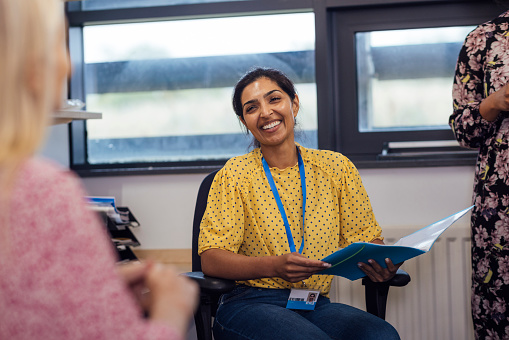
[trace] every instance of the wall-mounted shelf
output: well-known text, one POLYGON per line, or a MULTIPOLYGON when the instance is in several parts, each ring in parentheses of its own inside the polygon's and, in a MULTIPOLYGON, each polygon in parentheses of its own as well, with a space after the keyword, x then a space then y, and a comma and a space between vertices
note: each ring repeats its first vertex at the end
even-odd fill
POLYGON ((60 110, 53 113, 52 118, 52 125, 65 124, 69 123, 74 120, 100 119, 102 119, 102 113, 98 113, 85 111, 73 110, 60 110))

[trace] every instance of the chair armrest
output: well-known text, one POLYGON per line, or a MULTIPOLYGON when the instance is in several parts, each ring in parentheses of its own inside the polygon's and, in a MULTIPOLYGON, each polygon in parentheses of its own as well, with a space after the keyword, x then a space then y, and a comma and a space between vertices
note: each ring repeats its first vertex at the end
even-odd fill
POLYGON ((235 281, 233 280, 217 278, 204 275, 203 272, 189 272, 182 274, 192 279, 199 284, 201 292, 210 294, 219 295, 223 294, 232 290, 235 286, 235 281))
POLYGON ((387 299, 390 286, 401 287, 407 285, 410 281, 410 277, 408 273, 398 268, 397 274, 392 279, 385 282, 373 282, 367 277, 362 278, 362 283, 365 287, 366 311, 385 320, 387 299))
POLYGON ((216 312, 218 301, 221 295, 230 291, 235 287, 235 281, 226 279, 211 277, 204 275, 203 272, 188 272, 182 274, 198 283, 200 290, 200 302, 194 317, 195 321, 197 337, 200 340, 212 340, 212 326, 211 321, 216 312))
POLYGON ((397 287, 402 287, 407 285, 411 280, 410 275, 405 271, 401 269, 398 269, 394 277, 389 280, 385 282, 375 282, 371 281, 368 277, 364 277, 362 280, 362 284, 365 285, 373 285, 371 284, 380 285, 385 285, 397 287))
POLYGON ((390 286, 402 287, 407 285, 410 281, 411 279, 409 274, 405 271, 401 269, 398 269, 396 274, 392 279, 388 281, 390 286))

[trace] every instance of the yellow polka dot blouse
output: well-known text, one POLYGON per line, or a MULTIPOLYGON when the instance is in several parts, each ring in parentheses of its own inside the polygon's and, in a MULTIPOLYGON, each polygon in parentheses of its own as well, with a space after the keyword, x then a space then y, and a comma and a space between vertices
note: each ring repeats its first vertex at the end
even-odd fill
MULTIPOLYGON (((356 168, 345 156, 331 151, 308 149, 298 145, 305 166, 307 195, 306 214, 303 229, 302 212, 303 199, 298 165, 282 170, 271 167, 271 172, 286 212, 293 236, 296 249, 300 248, 304 231, 304 243, 303 256, 318 260, 351 243, 361 241, 370 241, 381 236, 381 229, 375 219, 369 199, 356 168)), ((263 169, 261 152, 258 148, 247 154, 230 159, 216 175, 210 190, 206 211, 202 220, 199 241, 199 254, 211 248, 217 248, 248 256, 270 256, 286 254, 290 251, 283 221, 263 169)), ((254 280, 239 282, 250 286, 268 288, 280 288, 302 287, 302 283, 293 284, 280 278, 262 278, 254 280)), ((320 290, 323 295, 328 295, 332 276, 324 275, 314 275, 305 281, 306 286, 320 290)))

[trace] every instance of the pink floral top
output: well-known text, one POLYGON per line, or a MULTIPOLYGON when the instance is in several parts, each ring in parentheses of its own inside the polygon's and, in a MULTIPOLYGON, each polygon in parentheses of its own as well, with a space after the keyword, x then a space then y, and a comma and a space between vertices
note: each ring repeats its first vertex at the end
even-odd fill
POLYGON ((502 112, 494 122, 488 122, 480 116, 479 107, 482 100, 509 83, 509 11, 497 18, 479 26, 468 35, 458 58, 453 89, 454 111, 450 118, 450 124, 458 141, 465 147, 480 149, 475 170, 474 191, 473 201, 475 205, 472 214, 472 312, 475 332, 478 339, 509 339, 509 169, 509 112, 502 112))
POLYGON ((86 207, 84 199, 85 193, 75 176, 44 160, 34 159, 25 162, 15 181, 10 203, 10 223, 8 228, 0 228, 0 282, 0 340, 35 339, 54 340, 67 339, 109 339, 181 339, 175 332, 164 324, 143 319, 141 311, 125 285, 114 269, 115 257, 113 249, 105 231, 91 211, 86 207))

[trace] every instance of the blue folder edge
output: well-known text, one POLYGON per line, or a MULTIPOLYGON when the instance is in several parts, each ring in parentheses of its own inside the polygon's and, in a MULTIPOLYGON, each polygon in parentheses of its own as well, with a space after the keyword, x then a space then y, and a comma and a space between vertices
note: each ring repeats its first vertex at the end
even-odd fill
MULTIPOLYGON (((322 261, 333 264, 331 267, 316 274, 333 275, 341 276, 353 281, 361 278, 367 275, 356 265, 360 262, 366 263, 370 259, 374 259, 381 267, 386 268, 385 259, 390 258, 394 264, 397 264, 422 254, 426 253, 426 251, 411 247, 373 244, 373 243, 358 242, 349 245, 348 247, 341 249, 326 257, 322 261)), ((457 214, 460 216, 452 222, 451 225, 460 218, 474 206, 472 206, 457 213, 451 215, 439 221, 439 222, 457 214)), ((438 223, 436 222, 423 228, 424 229, 438 223)))
POLYGON ((389 258, 396 264, 425 253, 425 252, 419 249, 408 247, 384 245, 380 245, 371 243, 360 243, 354 243, 349 246, 334 253, 324 258, 322 261, 335 264, 333 266, 318 273, 318 274, 335 275, 341 276, 353 281, 366 276, 364 272, 358 268, 357 263, 362 262, 367 263, 368 259, 373 259, 384 268, 387 267, 384 259, 389 258))

